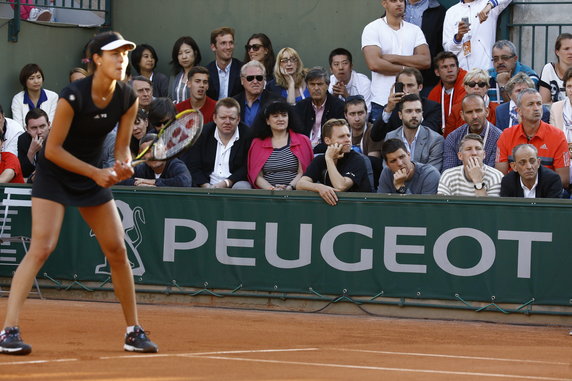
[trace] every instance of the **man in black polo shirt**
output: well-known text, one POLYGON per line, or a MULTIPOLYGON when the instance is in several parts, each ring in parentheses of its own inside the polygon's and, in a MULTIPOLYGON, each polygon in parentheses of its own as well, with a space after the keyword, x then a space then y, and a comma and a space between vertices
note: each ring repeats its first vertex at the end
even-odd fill
POLYGON ((317 156, 310 164, 302 177, 297 184, 297 189, 313 191, 319 193, 326 203, 333 206, 337 204, 338 199, 336 192, 352 191, 357 192, 371 192, 371 184, 368 177, 365 159, 359 154, 351 150, 351 135, 347 122, 343 119, 329 119, 322 128, 322 135, 324 142, 328 147, 325 154, 317 156))

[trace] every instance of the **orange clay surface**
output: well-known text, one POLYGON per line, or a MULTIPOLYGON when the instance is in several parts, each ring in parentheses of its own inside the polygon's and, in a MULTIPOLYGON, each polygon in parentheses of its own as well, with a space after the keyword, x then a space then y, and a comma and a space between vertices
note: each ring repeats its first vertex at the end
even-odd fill
MULTIPOLYGON (((140 321, 161 350, 158 354, 141 355, 124 352, 122 346, 124 327, 120 306, 115 303, 82 302, 29 299, 22 310, 21 326, 23 338, 34 347, 30 356, 0 356, 0 380, 131 380, 144 381, 193 380, 473 380, 572 380, 572 340, 566 328, 407 319, 395 319, 365 316, 349 316, 158 305, 139 305, 140 321)), ((4 315, 7 298, 0 298, 0 317, 4 315)))

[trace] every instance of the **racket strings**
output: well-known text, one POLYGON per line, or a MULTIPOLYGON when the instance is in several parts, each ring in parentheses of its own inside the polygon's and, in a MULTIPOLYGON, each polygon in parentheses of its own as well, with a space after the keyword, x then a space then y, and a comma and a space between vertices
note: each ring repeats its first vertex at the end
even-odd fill
POLYGON ((174 156, 184 149, 192 141, 196 134, 193 130, 197 128, 200 123, 200 116, 196 113, 189 113, 178 119, 173 122, 162 131, 154 145, 153 156, 158 159, 164 159, 174 156))

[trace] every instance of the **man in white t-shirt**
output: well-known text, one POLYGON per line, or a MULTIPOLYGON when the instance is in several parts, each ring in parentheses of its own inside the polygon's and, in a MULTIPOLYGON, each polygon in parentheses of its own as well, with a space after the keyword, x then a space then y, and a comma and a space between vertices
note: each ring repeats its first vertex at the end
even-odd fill
POLYGON ((513 0, 461 0, 447 10, 445 17, 443 29, 443 49, 457 54, 460 68, 469 71, 474 68, 478 68, 486 70, 491 66, 492 54, 492 47, 496 40, 497 21, 500 14, 513 0))
POLYGON ((423 33, 419 27, 413 24, 403 21, 405 9, 405 0, 382 0, 381 4, 385 9, 386 15, 366 25, 362 34, 362 49, 367 65, 372 71, 372 98, 370 120, 374 121, 379 118, 388 99, 391 87, 395 82, 395 77, 405 66, 420 69, 428 69, 431 64, 430 52, 423 33))

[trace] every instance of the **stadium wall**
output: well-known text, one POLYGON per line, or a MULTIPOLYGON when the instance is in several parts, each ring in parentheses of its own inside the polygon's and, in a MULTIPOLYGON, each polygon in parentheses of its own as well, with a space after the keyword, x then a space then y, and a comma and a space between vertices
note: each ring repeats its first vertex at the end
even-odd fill
MULTIPOLYGON (((125 239, 138 289, 167 294, 271 298, 283 300, 345 301, 360 305, 422 306, 471 311, 493 310, 505 313, 554 315, 563 318, 570 315, 572 280, 570 275, 572 238, 568 225, 572 204, 567 200, 539 200, 380 195, 376 194, 341 194, 341 202, 335 207, 328 206, 318 197, 306 192, 235 191, 191 189, 137 189, 129 187, 115 187, 114 193, 125 230, 125 239)), ((110 271, 94 237, 75 209, 68 209, 57 248, 39 274, 43 284, 58 289, 98 290, 109 283, 110 271)), ((14 195, 14 191, 28 187, 6 187, 3 203, 9 210, 4 235, 30 235, 29 194, 14 195)), ((9 278, 24 254, 24 246, 15 241, 0 247, 0 277, 9 278)))

